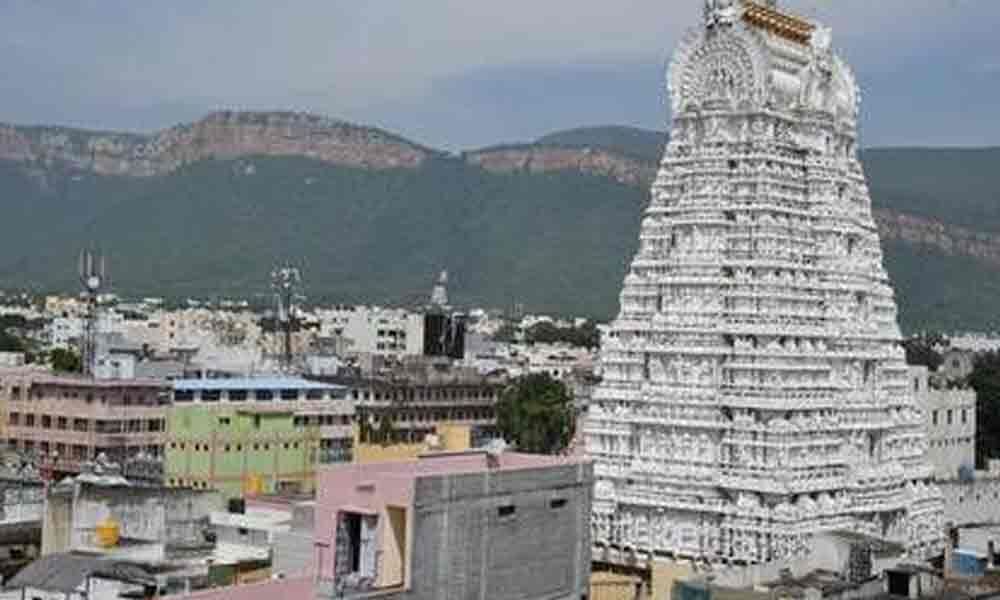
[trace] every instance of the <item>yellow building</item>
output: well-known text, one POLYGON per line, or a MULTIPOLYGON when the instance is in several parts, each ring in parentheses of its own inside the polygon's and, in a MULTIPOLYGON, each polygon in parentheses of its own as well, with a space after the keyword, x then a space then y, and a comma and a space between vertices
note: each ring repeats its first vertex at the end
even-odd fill
POLYGON ((471 446, 471 430, 470 426, 445 423, 436 425, 436 433, 426 436, 422 442, 390 442, 384 443, 363 438, 359 425, 354 425, 354 462, 360 464, 408 460, 414 460, 429 452, 459 452, 469 450, 471 446))

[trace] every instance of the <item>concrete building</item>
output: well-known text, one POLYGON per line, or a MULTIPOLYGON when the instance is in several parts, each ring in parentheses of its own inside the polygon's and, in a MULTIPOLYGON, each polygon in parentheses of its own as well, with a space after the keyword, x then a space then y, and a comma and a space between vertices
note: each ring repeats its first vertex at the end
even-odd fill
POLYGON ((169 418, 165 465, 167 484, 219 490, 231 497, 252 494, 283 492, 308 492, 314 489, 315 468, 320 463, 350 461, 353 430, 354 405, 345 387, 286 377, 177 380, 173 382, 173 405, 169 418))
POLYGON ((369 354, 379 356, 400 358, 404 356, 414 356, 422 354, 424 349, 424 314, 398 309, 364 306, 339 306, 331 308, 319 309, 314 312, 320 324, 320 337, 335 338, 344 338, 346 354, 351 355, 369 354))
POLYGON ((97 556, 75 553, 60 553, 42 557, 32 562, 7 582, 0 594, 0 600, 116 600, 120 598, 149 598, 157 593, 157 581, 154 573, 144 565, 127 561, 116 561, 97 556))
POLYGON ((456 425, 468 427, 472 432, 474 446, 496 436, 496 404, 506 384, 506 378, 483 375, 470 368, 457 367, 446 361, 439 362, 420 359, 408 363, 405 368, 392 370, 375 377, 332 379, 349 387, 351 399, 356 402, 357 419, 363 430, 363 438, 367 441, 365 431, 369 426, 374 428, 386 419, 391 423, 392 439, 377 441, 422 442, 427 435, 435 433, 439 425, 456 425))
POLYGON ((975 359, 975 354, 971 351, 955 348, 951 348, 942 353, 942 363, 936 371, 936 375, 947 383, 961 384, 973 371, 975 359))
POLYGON ((590 572, 589 509, 592 490, 592 467, 588 461, 508 453, 469 452, 456 454, 428 455, 414 461, 329 467, 322 472, 316 510, 317 576, 337 598, 365 594, 375 598, 453 600, 474 597, 494 600, 575 599, 587 597, 590 572))
POLYGON ((355 434, 353 450, 354 462, 359 464, 408 460, 414 460, 423 455, 433 452, 464 452, 472 449, 472 433, 468 426, 445 424, 439 424, 434 434, 429 434, 419 441, 380 440, 377 432, 362 436, 360 425, 355 425, 355 434))
MULTIPOLYGON (((182 594, 209 587, 223 587, 268 579, 271 574, 271 549, 230 540, 228 528, 213 530, 213 515, 218 515, 222 504, 220 496, 214 492, 156 486, 137 486, 125 478, 111 465, 96 465, 79 476, 65 479, 49 489, 45 507, 41 563, 29 565, 32 575, 15 581, 22 587, 46 590, 46 574, 51 574, 46 561, 73 561, 84 558, 101 563, 87 563, 84 572, 72 568, 74 580, 64 582, 54 590, 72 597, 80 587, 80 576, 102 572, 101 579, 117 579, 106 571, 114 565, 140 566, 149 577, 141 580, 141 589, 127 590, 142 597, 182 594)), ((124 591, 118 584, 107 590, 95 587, 89 581, 81 595, 88 600, 112 600, 124 591)))
POLYGON ((163 382, 148 380, 102 380, 25 371, 2 376, 0 383, 0 419, 5 427, 1 432, 7 443, 7 448, 39 457, 44 468, 54 477, 80 473, 81 466, 103 454, 114 462, 124 462, 127 457, 142 452, 155 457, 162 456, 169 388, 163 382))
POLYGON ((758 564, 808 555, 818 534, 850 529, 901 544, 916 556, 938 551, 942 541, 942 501, 927 460, 924 422, 909 381, 892 287, 887 275, 858 149, 860 97, 852 69, 833 51, 831 31, 820 22, 797 17, 772 0, 706 1, 702 20, 683 35, 668 72, 671 132, 640 228, 638 247, 623 282, 620 311, 601 341, 601 382, 595 389, 585 428, 587 451, 595 460, 594 551, 614 563, 651 565, 659 560, 758 564))
POLYGON ((926 460, 933 466, 935 475, 939 479, 958 479, 960 469, 965 468, 971 476, 975 468, 976 410, 976 392, 970 388, 953 388, 937 389, 932 386, 926 366, 911 366, 909 370, 913 391, 918 405, 924 413, 927 445, 926 460))

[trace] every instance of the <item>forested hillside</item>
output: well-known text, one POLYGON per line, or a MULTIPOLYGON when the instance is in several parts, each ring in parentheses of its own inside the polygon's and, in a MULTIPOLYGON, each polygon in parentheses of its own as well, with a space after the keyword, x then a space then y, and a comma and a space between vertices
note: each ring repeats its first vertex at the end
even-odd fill
MULTIPOLYGON (((458 303, 506 307, 517 301, 530 310, 607 317, 615 313, 622 276, 637 243, 638 224, 664 134, 624 128, 598 127, 551 134, 537 143, 517 146, 533 150, 523 161, 491 159, 489 148, 472 156, 450 157, 424 150, 420 164, 375 168, 337 163, 339 153, 317 158, 255 155, 202 159, 180 164, 167 174, 137 177, 100 174, 76 164, 41 159, 0 161, 0 287, 39 290, 75 290, 75 257, 82 246, 99 246, 110 258, 112 281, 117 292, 159 294, 172 297, 265 294, 269 269, 285 260, 302 266, 313 299, 405 303, 426 294, 436 272, 446 267, 452 276, 452 296, 458 303), (556 159, 546 159, 546 148, 559 148, 556 159), (588 158, 573 161, 567 148, 588 158)), ((863 156, 883 234, 886 262, 897 289, 906 329, 1000 329, 994 308, 1000 296, 1000 175, 998 150, 891 150, 867 150, 863 156)), ((397 154, 419 146, 383 134, 375 140, 390 139, 397 154)), ((363 138, 373 161, 379 149, 363 138)))

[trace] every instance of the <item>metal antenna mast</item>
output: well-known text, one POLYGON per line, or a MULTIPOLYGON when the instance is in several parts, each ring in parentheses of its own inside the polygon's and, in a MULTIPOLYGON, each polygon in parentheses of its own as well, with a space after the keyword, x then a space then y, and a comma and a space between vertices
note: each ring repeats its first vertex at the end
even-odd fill
POLYGON ((298 289, 301 283, 301 273, 296 267, 285 266, 272 271, 271 276, 272 287, 275 291, 277 310, 277 321, 283 335, 283 343, 280 361, 282 370, 288 372, 292 367, 292 335, 294 330, 295 312, 295 304, 298 289))
POLYGON ((82 296, 86 305, 83 332, 80 342, 81 371, 84 375, 92 376, 96 359, 97 331, 99 312, 99 295, 105 284, 106 278, 106 263, 104 257, 95 255, 91 250, 82 250, 79 257, 78 272, 82 288, 82 296))

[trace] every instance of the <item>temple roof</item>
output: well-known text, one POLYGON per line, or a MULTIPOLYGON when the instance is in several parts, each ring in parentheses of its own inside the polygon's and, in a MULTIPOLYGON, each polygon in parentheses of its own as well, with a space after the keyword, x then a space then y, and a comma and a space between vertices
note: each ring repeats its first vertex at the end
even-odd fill
POLYGON ((780 37, 802 44, 809 44, 816 25, 800 17, 781 11, 774 7, 752 0, 743 0, 744 13, 742 18, 749 24, 771 32, 780 37))

